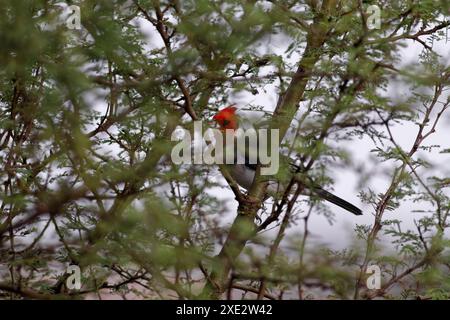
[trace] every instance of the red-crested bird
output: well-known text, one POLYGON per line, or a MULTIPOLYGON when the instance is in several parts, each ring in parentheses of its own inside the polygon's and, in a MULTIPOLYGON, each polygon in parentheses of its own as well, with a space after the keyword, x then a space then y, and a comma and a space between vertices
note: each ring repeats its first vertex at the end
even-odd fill
MULTIPOLYGON (((289 167, 290 177, 295 176, 296 182, 301 184, 303 190, 302 194, 311 196, 313 195, 328 201, 356 215, 362 215, 361 209, 341 198, 325 190, 321 187, 314 183, 311 179, 301 172, 300 168, 290 159, 280 155, 281 163, 285 163, 289 167)), ((249 155, 248 147, 244 146, 245 151, 241 154, 245 159, 240 163, 238 162, 239 150, 234 149, 235 154, 233 164, 226 163, 228 170, 233 179, 244 189, 249 190, 253 183, 256 171, 257 165, 249 160, 249 155)), ((232 105, 223 109, 213 116, 213 120, 218 124, 220 129, 224 132, 228 129, 235 133, 241 127, 242 119, 236 114, 237 108, 232 105)), ((276 195, 285 191, 283 187, 289 180, 283 181, 273 180, 268 184, 267 191, 268 195, 276 195)))

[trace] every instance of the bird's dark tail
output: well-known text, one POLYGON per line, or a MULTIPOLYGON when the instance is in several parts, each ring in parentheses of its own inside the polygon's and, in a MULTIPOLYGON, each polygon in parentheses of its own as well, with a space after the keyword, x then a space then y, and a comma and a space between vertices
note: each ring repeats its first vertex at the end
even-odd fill
POLYGON ((319 187, 315 187, 313 190, 313 193, 322 198, 346 210, 356 215, 362 215, 362 211, 358 208, 352 204, 337 196, 319 187))

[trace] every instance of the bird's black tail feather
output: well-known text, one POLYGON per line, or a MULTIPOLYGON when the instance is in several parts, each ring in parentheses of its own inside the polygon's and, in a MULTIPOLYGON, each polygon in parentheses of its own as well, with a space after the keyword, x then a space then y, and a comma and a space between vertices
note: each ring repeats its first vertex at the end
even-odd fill
POLYGON ((319 187, 315 187, 313 190, 313 193, 322 198, 346 210, 356 215, 362 215, 362 210, 358 208, 352 204, 337 196, 319 187))

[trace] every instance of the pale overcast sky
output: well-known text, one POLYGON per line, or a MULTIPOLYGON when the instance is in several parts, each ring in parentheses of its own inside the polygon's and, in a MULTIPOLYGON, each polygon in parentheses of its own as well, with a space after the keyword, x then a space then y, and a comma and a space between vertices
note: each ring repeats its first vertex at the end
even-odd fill
MULTIPOLYGON (((345 248, 354 236, 354 228, 356 224, 373 224, 373 208, 362 203, 358 197, 358 176, 353 169, 344 170, 340 167, 331 174, 335 180, 334 193, 363 209, 364 216, 355 216, 331 204, 329 206, 335 214, 335 222, 331 226, 324 216, 313 214, 309 222, 312 243, 323 243, 332 248, 339 249, 345 248)), ((372 172, 372 177, 367 184, 362 186, 366 192, 369 187, 378 193, 386 191, 388 180, 384 170, 390 170, 394 167, 394 163, 381 164, 371 155, 370 151, 374 146, 370 139, 366 138, 360 140, 342 141, 340 146, 350 150, 355 164, 364 166, 366 170, 372 172)), ((275 92, 274 85, 268 85, 255 96, 249 93, 230 94, 229 103, 235 103, 239 106, 244 106, 250 103, 261 106, 266 110, 270 111, 274 109, 278 97, 275 92)), ((408 202, 403 202, 399 208, 392 212, 387 212, 384 217, 391 219, 399 219, 403 221, 402 227, 406 229, 414 227, 413 221, 420 218, 421 214, 411 212, 420 208, 425 208, 423 204, 408 202)), ((450 176, 450 169, 448 165, 450 158, 448 154, 418 152, 421 156, 435 164, 435 174, 442 177, 450 176)), ((436 132, 427 140, 426 145, 437 144, 450 148, 450 131, 449 127, 450 119, 447 115, 439 124, 436 132)), ((273 36, 260 43, 260 53, 275 53, 283 56, 289 43, 283 36, 273 36)), ((210 191, 221 199, 227 200, 228 214, 222 218, 224 226, 231 223, 236 215, 237 203, 232 192, 228 189, 218 189, 210 191)), ((405 149, 411 148, 418 128, 410 125, 400 125, 393 129, 398 142, 405 149)), ((405 41, 406 47, 402 49, 402 62, 397 68, 407 67, 415 64, 422 49, 421 45, 412 41, 405 41)), ((147 45, 150 50, 164 45, 153 27, 141 18, 140 23, 143 31, 147 38, 147 45)), ((444 62, 450 66, 450 44, 445 41, 434 42, 434 49, 441 54, 444 62)), ((404 98, 411 94, 407 89, 394 83, 389 87, 390 95, 404 98)), ((301 233, 304 227, 300 224, 289 229, 289 235, 296 237, 301 233)), ((288 61, 297 62, 300 56, 293 54, 288 61)))

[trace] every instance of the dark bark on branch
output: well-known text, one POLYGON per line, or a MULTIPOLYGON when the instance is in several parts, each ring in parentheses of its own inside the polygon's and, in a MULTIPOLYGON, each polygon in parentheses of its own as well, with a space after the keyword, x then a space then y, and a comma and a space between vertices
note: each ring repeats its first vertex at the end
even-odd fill
MULTIPOLYGON (((202 297, 218 299, 226 291, 228 275, 233 266, 233 262, 237 259, 247 243, 256 233, 257 227, 254 221, 260 208, 265 195, 266 184, 260 180, 258 167, 255 179, 247 197, 239 203, 237 215, 231 227, 226 241, 217 257, 220 262, 220 268, 213 269, 202 293, 202 297)), ((288 88, 280 97, 271 124, 271 128, 276 128, 280 130, 280 139, 282 139, 286 133, 303 97, 309 77, 321 55, 321 48, 323 45, 330 27, 329 18, 333 10, 336 6, 336 1, 332 0, 325 0, 322 5, 321 11, 314 20, 307 35, 307 45, 301 60, 288 88)))

